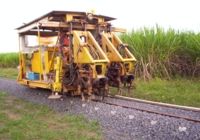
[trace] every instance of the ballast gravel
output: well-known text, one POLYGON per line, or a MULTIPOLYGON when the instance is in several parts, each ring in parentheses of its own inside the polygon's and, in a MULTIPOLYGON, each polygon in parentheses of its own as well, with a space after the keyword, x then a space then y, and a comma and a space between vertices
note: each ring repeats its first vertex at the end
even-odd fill
MULTIPOLYGON (((191 122, 186 120, 163 116, 145 112, 114 106, 98 102, 82 102, 80 98, 70 97, 65 96, 61 99, 55 100, 49 100, 48 97, 51 93, 49 90, 39 89, 32 89, 19 85, 13 80, 4 79, 0 79, 0 91, 4 91, 11 95, 21 98, 25 100, 40 104, 48 105, 55 110, 60 112, 70 114, 81 115, 85 116, 88 120, 96 120, 100 123, 102 130, 104 138, 102 139, 111 140, 200 140, 200 123, 191 122)), ((166 109, 166 112, 169 112, 165 107, 151 107, 154 109, 160 111, 160 110, 164 111, 166 109)), ((186 115, 194 112, 184 110, 184 114, 186 115)), ((195 112, 195 117, 199 118, 200 113, 195 112)), ((176 108, 172 110, 176 112, 176 108)), ((181 112, 178 109, 177 112, 181 112)), ((171 109, 170 113, 172 113, 171 109)))

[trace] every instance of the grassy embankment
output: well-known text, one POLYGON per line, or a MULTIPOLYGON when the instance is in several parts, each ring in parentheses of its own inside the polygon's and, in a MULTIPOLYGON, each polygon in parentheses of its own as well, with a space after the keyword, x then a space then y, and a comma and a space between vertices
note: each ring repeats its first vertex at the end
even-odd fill
POLYGON ((18 74, 18 72, 17 68, 0 68, 0 77, 8 78, 12 79, 16 79, 18 74))
POLYGON ((18 57, 18 53, 0 53, 0 77, 10 78, 12 79, 16 79, 16 78, 18 74, 17 68, 19 60, 18 57))
POLYGON ((0 139, 3 140, 13 139, 14 140, 25 140, 29 139, 46 140, 61 140, 65 139, 76 140, 98 140, 102 139, 102 138, 99 126, 97 122, 88 122, 87 120, 80 116, 65 115, 56 112, 43 105, 38 105, 18 99, 12 96, 9 96, 3 92, 0 92, 0 139))
POLYGON ((138 98, 156 101, 167 103, 196 107, 200 107, 200 81, 196 81, 183 79, 165 80, 163 80, 156 78, 156 79, 149 81, 151 82, 140 81, 136 81, 136 89, 131 96, 138 98))
MULTIPOLYGON (((140 80, 136 80, 135 82, 136 88, 131 90, 130 94, 128 94, 127 89, 123 89, 123 96, 127 96, 136 98, 141 99, 159 102, 174 104, 181 105, 197 107, 200 107, 200 81, 197 81, 185 79, 180 79, 166 80, 158 78, 155 78, 148 81, 140 80)), ((116 94, 117 93, 117 89, 113 88, 111 88, 112 95, 116 94)))

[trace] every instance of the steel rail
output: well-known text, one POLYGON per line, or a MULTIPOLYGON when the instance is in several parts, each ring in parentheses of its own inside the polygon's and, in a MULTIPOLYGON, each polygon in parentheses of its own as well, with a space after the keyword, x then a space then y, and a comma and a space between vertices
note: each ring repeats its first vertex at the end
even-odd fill
MULTIPOLYGON (((188 121, 200 123, 200 120, 198 119, 196 119, 184 116, 171 114, 161 112, 149 110, 143 109, 136 107, 129 106, 116 104, 117 103, 111 103, 104 100, 104 101, 94 99, 91 101, 98 102, 99 102, 110 105, 124 108, 129 109, 131 109, 144 112, 155 114, 163 116, 171 117, 179 119, 183 119, 188 121)), ((113 96, 112 98, 114 98, 113 96)), ((116 99, 118 99, 117 97, 116 99)))
POLYGON ((164 103, 159 102, 151 101, 140 99, 129 97, 118 95, 113 96, 109 95, 106 97, 112 98, 124 100, 136 102, 149 104, 154 105, 161 106, 169 108, 173 108, 183 110, 195 112, 199 112, 200 114, 200 108, 192 107, 188 106, 184 106, 172 104, 164 103))

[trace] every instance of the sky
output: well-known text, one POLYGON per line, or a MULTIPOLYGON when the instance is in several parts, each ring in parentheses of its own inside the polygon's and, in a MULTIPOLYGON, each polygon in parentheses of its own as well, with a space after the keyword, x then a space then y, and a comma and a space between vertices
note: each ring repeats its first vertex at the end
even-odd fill
POLYGON ((115 26, 124 28, 130 31, 133 29, 138 29, 144 27, 152 27, 157 24, 162 27, 166 29, 173 28, 177 30, 186 31, 188 30, 196 32, 200 32, 200 0, 5 0, 0 3, 1 32, 0 37, 1 43, 0 52, 18 52, 18 38, 16 28, 37 18, 53 10, 78 11, 89 12, 87 11, 95 10, 96 14, 100 14, 117 18, 117 20, 111 23, 115 26))

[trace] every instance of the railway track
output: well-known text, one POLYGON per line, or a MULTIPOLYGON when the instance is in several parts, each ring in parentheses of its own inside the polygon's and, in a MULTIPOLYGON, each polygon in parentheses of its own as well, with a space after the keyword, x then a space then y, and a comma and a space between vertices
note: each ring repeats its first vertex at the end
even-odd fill
POLYGON ((111 98, 116 98, 124 100, 137 102, 142 103, 144 103, 152 105, 157 105, 170 108, 179 109, 183 110, 196 112, 200 113, 200 108, 192 107, 178 105, 165 103, 159 102, 150 101, 146 100, 139 99, 128 97, 123 96, 119 95, 115 95, 117 96, 107 96, 111 98))
MULTIPOLYGON (((121 107, 123 108, 135 110, 145 112, 159 115, 164 116, 171 117, 179 119, 182 119, 192 122, 200 123, 200 119, 198 119, 182 115, 178 115, 170 113, 166 113, 159 111, 155 111, 147 109, 136 107, 131 106, 127 105, 123 105, 115 103, 113 103, 109 102, 109 98, 110 100, 111 98, 117 100, 124 100, 126 101, 130 99, 124 99, 123 97, 117 96, 119 97, 111 96, 107 96, 109 97, 105 97, 105 99, 103 101, 95 99, 96 100, 92 100, 95 102, 99 102, 113 106, 121 107)), ((180 109, 182 108, 177 108, 175 105, 171 106, 169 106, 165 105, 165 107, 179 109, 180 109)), ((159 102, 157 105, 154 101, 154 105, 161 107, 164 106, 161 104, 160 106, 159 102)), ((197 110, 190 110, 191 111, 198 112, 200 111, 197 110)), ((186 109, 184 108, 181 109, 184 110, 188 110, 189 112, 189 110, 187 107, 186 109)), ((148 104, 147 102, 146 104, 148 104)))

